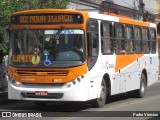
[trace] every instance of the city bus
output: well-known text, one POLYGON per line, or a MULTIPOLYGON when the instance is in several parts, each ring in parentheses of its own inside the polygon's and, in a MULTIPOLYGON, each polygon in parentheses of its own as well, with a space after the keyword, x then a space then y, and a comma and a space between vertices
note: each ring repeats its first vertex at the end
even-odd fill
POLYGON ((93 106, 100 107, 104 106, 109 97, 116 94, 125 93, 130 96, 143 98, 145 94, 146 88, 158 80, 159 65, 158 54, 158 46, 156 24, 120 17, 91 12, 75 10, 61 9, 39 9, 37 10, 27 10, 15 13, 11 15, 9 29, 9 41, 8 46, 9 50, 8 77, 8 98, 16 100, 25 100, 32 101, 37 105, 45 105, 51 101, 59 102, 68 101, 76 102, 81 101, 87 101, 91 102, 93 106))

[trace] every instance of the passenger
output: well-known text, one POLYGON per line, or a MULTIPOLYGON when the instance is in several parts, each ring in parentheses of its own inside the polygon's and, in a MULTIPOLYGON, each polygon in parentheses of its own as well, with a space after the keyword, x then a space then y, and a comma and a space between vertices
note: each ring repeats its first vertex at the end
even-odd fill
POLYGON ((78 39, 76 39, 73 45, 73 46, 72 50, 77 53, 80 57, 82 60, 83 55, 82 42, 82 40, 80 36, 79 35, 78 39))
POLYGON ((124 47, 120 52, 124 54, 127 53, 132 53, 133 51, 133 46, 132 41, 125 41, 125 46, 124 47))

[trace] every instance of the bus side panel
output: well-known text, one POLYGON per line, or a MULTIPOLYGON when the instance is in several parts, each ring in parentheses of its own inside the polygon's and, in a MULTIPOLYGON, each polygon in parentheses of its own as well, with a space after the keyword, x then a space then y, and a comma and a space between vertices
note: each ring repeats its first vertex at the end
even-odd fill
MULTIPOLYGON (((116 55, 116 59, 115 74, 116 72, 115 77, 115 79, 119 79, 120 83, 119 86, 119 90, 117 90, 115 91, 116 84, 114 84, 113 85, 112 94, 122 93, 125 92, 137 89, 140 87, 140 75, 142 70, 141 69, 139 66, 139 63, 137 59, 141 58, 142 56, 143 58, 143 54, 135 55, 137 54, 119 54, 121 55, 116 55)), ((116 81, 114 82, 116 83, 116 81)))
POLYGON ((123 71, 126 75, 126 92, 129 91, 137 89, 140 87, 140 81, 141 69, 139 67, 139 61, 138 63, 135 59, 135 61, 124 68, 123 71))
POLYGON ((151 56, 148 56, 149 63, 148 63, 149 65, 149 69, 147 73, 148 75, 148 81, 147 84, 148 82, 147 86, 149 86, 154 83, 158 80, 158 72, 159 74, 158 69, 159 65, 157 64, 159 63, 158 56, 159 55, 155 54, 151 56))
POLYGON ((130 74, 129 73, 127 77, 129 78, 126 80, 126 92, 129 91, 134 90, 140 88, 140 72, 134 72, 130 74))

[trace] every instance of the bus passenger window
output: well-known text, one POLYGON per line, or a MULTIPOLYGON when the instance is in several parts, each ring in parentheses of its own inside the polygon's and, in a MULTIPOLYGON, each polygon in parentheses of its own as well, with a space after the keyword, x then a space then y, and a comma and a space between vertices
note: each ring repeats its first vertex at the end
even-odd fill
POLYGON ((113 53, 113 44, 112 33, 113 35, 112 30, 112 24, 107 22, 102 22, 101 25, 101 35, 102 41, 101 39, 102 49, 102 53, 104 54, 113 53))
POLYGON ((157 32, 153 29, 151 29, 150 32, 150 47, 151 53, 155 53, 156 51, 156 36, 155 32, 157 32))
POLYGON ((142 33, 141 32, 141 28, 139 27, 135 27, 134 33, 135 37, 135 52, 137 53, 141 53, 142 51, 142 38, 141 40, 142 36, 141 38, 142 33))
POLYGON ((133 41, 131 40, 126 40, 125 43, 125 52, 128 53, 133 53, 133 41))
POLYGON ((115 28, 115 36, 114 34, 115 38, 115 50, 117 54, 124 53, 125 47, 124 33, 124 26, 120 24, 116 24, 114 28, 115 28))
POLYGON ((126 35, 125 48, 126 53, 133 53, 133 48, 134 50, 133 45, 134 41, 133 40, 133 27, 131 26, 126 26, 126 35))
POLYGON ((150 53, 149 42, 149 30, 147 28, 143 28, 142 31, 142 35, 143 43, 142 48, 143 46, 143 51, 145 54, 150 53))

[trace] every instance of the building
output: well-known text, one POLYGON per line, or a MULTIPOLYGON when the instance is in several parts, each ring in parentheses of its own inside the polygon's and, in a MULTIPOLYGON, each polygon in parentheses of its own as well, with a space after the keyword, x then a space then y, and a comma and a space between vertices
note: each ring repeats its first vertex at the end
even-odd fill
MULTIPOLYGON (((160 0, 156 0, 156 22, 157 24, 160 23, 160 0)), ((160 30, 157 31, 160 33, 160 30)), ((159 24, 159 26, 160 26, 160 25, 159 24)))
POLYGON ((71 0, 73 1, 69 3, 71 4, 67 7, 70 9, 84 10, 89 11, 95 11, 99 12, 99 10, 101 7, 101 1, 99 0, 71 0))
POLYGON ((128 16, 134 19, 138 19, 140 20, 144 18, 144 22, 146 20, 148 21, 155 22, 156 15, 160 12, 158 6, 160 2, 159 0, 75 0, 77 1, 73 0, 72 1, 68 7, 70 9, 76 9, 80 10, 95 11, 100 12, 107 11, 112 12, 114 13, 128 16), (147 18, 148 16, 148 20, 147 18))

